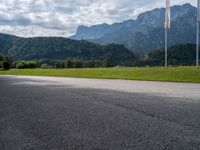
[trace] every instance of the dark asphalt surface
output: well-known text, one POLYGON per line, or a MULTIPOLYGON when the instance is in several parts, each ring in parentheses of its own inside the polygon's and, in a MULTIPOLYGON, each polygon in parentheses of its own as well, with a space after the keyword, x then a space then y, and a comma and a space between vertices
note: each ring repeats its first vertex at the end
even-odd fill
POLYGON ((130 93, 108 90, 88 89, 74 87, 70 85, 59 85, 57 84, 41 85, 39 80, 10 77, 0 77, 0 150, 200 150, 200 101, 187 99, 168 97, 155 96, 147 94, 137 93, 130 93), (37 84, 30 85, 22 83, 30 81, 37 84))

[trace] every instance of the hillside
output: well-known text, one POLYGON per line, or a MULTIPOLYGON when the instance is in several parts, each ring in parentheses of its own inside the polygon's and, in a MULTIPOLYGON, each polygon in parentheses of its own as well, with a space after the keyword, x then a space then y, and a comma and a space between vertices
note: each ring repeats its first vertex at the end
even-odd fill
MULTIPOLYGON (((182 66, 195 65, 196 61, 196 46, 195 44, 191 44, 187 43, 189 44, 179 44, 172 46, 168 49, 168 64, 174 66, 182 66)), ((146 59, 145 60, 141 60, 137 65, 144 66, 148 65, 153 66, 164 66, 165 55, 165 51, 162 47, 161 49, 156 49, 151 51, 146 55, 146 59)))
MULTIPOLYGON (((82 39, 90 41, 101 44, 106 44, 113 43, 122 44, 129 49, 133 51, 148 51, 156 48, 160 48, 164 47, 164 27, 165 11, 164 7, 159 9, 155 9, 151 11, 146 12, 139 15, 136 20, 129 20, 119 23, 115 23, 110 25, 106 24, 97 25, 89 27, 81 26, 77 29, 77 33, 70 38, 80 40, 82 39)), ((183 5, 176 5, 171 8, 171 28, 169 32, 169 45, 171 46, 175 44, 182 43, 195 43, 196 23, 196 8, 190 4, 185 4, 183 5)))
POLYGON ((7 56, 8 51, 12 46, 13 42, 19 38, 17 37, 12 35, 4 34, 0 33, 0 53, 6 54, 7 56))
POLYGON ((76 59, 85 61, 88 60, 94 60, 99 61, 104 59, 108 59, 113 65, 125 65, 130 64, 134 61, 135 57, 135 55, 123 46, 121 45, 112 44, 105 46, 103 46, 85 41, 77 41, 65 38, 57 37, 44 37, 26 38, 22 38, 14 36, 4 34, 0 34, 0 44, 1 42, 0 48, 0 52, 9 56, 15 61, 22 60, 45 59, 61 60, 66 59, 76 59))

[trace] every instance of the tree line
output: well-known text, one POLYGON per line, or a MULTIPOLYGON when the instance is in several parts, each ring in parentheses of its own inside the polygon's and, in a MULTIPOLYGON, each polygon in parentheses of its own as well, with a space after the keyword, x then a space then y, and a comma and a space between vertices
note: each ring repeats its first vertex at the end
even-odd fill
POLYGON ((90 68, 107 67, 113 67, 108 59, 105 59, 101 61, 90 60, 88 61, 73 60, 69 59, 65 60, 54 60, 46 59, 44 60, 22 60, 18 62, 14 62, 12 66, 15 68, 19 69, 34 68, 50 69, 55 68, 90 68))
MULTIPOLYGON (((177 44, 173 46, 171 46, 168 50, 168 62, 170 66, 191 66, 195 65, 196 61, 196 46, 197 45, 188 43, 189 44, 177 44)), ((144 54, 142 55, 143 59, 139 59, 135 62, 135 66, 164 66, 165 62, 165 49, 163 48, 159 49, 158 49, 148 52, 150 53, 144 54)))
MULTIPOLYGON (((41 68, 45 69, 56 68, 91 68, 106 67, 110 67, 119 66, 114 62, 118 60, 113 56, 114 57, 111 56, 107 58, 99 59, 86 60, 72 59, 68 58, 64 60, 45 59, 31 60, 26 60, 16 61, 12 62, 12 59, 4 55, 0 55, 0 68, 9 69, 10 67, 15 68, 21 69, 26 68, 41 68)), ((188 66, 195 65, 196 55, 196 46, 193 44, 178 44, 169 48, 168 55, 168 59, 169 65, 174 66, 188 66)), ((128 63, 126 61, 125 65, 119 65, 122 66, 126 66, 130 67, 135 66, 141 67, 139 66, 163 66, 164 64, 165 49, 157 49, 147 53, 139 54, 136 55, 135 59, 134 59, 128 63)))

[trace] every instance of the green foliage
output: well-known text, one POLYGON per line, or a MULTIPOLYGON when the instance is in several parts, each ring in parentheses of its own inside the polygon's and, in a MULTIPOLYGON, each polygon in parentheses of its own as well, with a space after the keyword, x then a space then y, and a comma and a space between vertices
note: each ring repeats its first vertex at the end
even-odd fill
POLYGON ((43 69, 49 69, 53 68, 51 65, 47 64, 42 64, 41 67, 43 69))
MULTIPOLYGON (((107 46, 103 46, 89 42, 85 41, 78 41, 65 38, 55 37, 41 37, 27 38, 23 38, 1 34, 0 33, 0 45, 2 43, 9 46, 2 47, 0 46, 0 52, 7 54, 15 61, 26 60, 43 60, 47 59, 56 61, 61 60, 68 60, 66 59, 74 60, 78 60, 83 62, 88 61, 94 60, 98 62, 98 61, 102 61, 103 58, 108 58, 113 66, 120 65, 130 65, 133 61, 135 59, 135 55, 130 51, 121 45, 113 44, 107 46), (10 40, 6 40, 6 38, 9 39, 10 40), (2 36, 2 42, 1 40, 2 36)), ((59 64, 59 63, 55 65, 58 68, 63 68, 65 64, 59 64)), ((78 64, 74 67, 80 67, 80 64, 78 64)), ((68 66, 68 68, 72 68, 72 66, 68 66)), ((42 64, 46 62, 40 63, 42 64)))
POLYGON ((3 61, 2 64, 3 69, 7 70, 10 69, 11 65, 8 61, 3 61))
POLYGON ((23 60, 18 62, 14 62, 13 64, 13 68, 14 66, 19 69, 30 68, 34 68, 39 67, 43 69, 49 69, 56 68, 60 69, 69 68, 90 68, 107 67, 112 67, 109 60, 105 58, 101 61, 93 61, 95 60, 89 61, 71 60, 70 59, 64 60, 46 60, 48 59, 42 60, 34 60, 36 61, 23 60))
POLYGON ((82 68, 83 67, 83 63, 80 61, 76 60, 74 61, 73 62, 73 68, 82 68))
POLYGON ((68 68, 73 68, 73 61, 72 61, 68 59, 65 63, 65 67, 68 68))
POLYGON ((4 59, 3 55, 0 55, 0 61, 1 63, 4 59))
POLYGON ((2 68, 6 70, 10 69, 12 61, 11 60, 9 57, 2 55, 0 55, 0 68, 2 68))
MULTIPOLYGON (((168 49, 168 64, 172 66, 190 66, 195 65, 196 61, 196 45, 192 44, 180 44, 173 46, 168 49)), ((163 49, 157 49, 148 53, 146 59, 138 61, 140 62, 135 62, 135 65, 138 66, 163 66, 165 62, 165 50, 163 49)))
MULTIPOLYGON (((42 64, 46 64, 54 68, 91 68, 100 67, 123 66, 163 66, 165 54, 164 49, 156 49, 151 51, 147 53, 141 53, 136 55, 128 50, 122 45, 112 44, 104 46, 88 42, 83 40, 81 41, 77 41, 65 38, 53 37, 44 37, 26 38, 22 38, 1 34, 0 35, 0 52, 9 56, 10 57, 0 56, 0 68, 4 67, 3 66, 3 61, 6 61, 10 63, 12 67, 16 67, 17 63, 22 60, 38 60, 38 67, 42 65, 42 64), (13 64, 10 58, 15 59, 13 64)), ((168 61, 169 65, 175 66, 184 65, 195 65, 196 53, 196 44, 179 44, 169 48, 168 53, 168 61)), ((159 43, 162 45, 164 43, 159 43)))
POLYGON ((63 61, 56 61, 55 64, 55 68, 65 68, 65 62, 63 61))
POLYGON ((74 60, 67 59, 66 61, 55 61, 55 66, 54 64, 55 68, 82 68, 83 66, 83 62, 82 61, 74 60))
POLYGON ((95 68, 96 66, 96 61, 92 60, 84 62, 84 68, 95 68))
POLYGON ((16 66, 17 69, 21 69, 30 68, 37 68, 38 66, 38 62, 36 61, 27 61, 23 60, 19 62, 18 62, 16 66))
POLYGON ((105 58, 106 59, 103 59, 102 63, 102 67, 112 67, 111 63, 110 63, 109 59, 105 58))

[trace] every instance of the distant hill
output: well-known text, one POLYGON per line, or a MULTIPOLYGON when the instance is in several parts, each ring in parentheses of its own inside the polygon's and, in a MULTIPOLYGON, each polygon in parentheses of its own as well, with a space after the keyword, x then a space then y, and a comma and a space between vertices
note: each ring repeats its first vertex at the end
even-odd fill
POLYGON ((12 35, 4 34, 0 33, 0 53, 7 54, 9 49, 11 48, 14 41, 18 39, 18 37, 12 35))
POLYGON ((44 37, 26 38, 22 38, 10 35, 4 34, 0 34, 0 53, 10 56, 14 61, 22 60, 45 59, 61 60, 68 59, 76 59, 86 61, 91 60, 95 60, 100 61, 104 59, 108 59, 113 65, 125 65, 130 64, 135 60, 135 56, 132 52, 127 49, 122 45, 112 44, 105 46, 103 46, 85 41, 78 41, 65 38, 57 37, 44 37))
MULTIPOLYGON (((127 48, 133 51, 148 51, 156 48, 160 48, 164 47, 164 29, 165 11, 164 7, 159 9, 155 9, 151 11, 148 11, 139 15, 136 20, 129 20, 119 23, 115 23, 110 25, 106 24, 97 25, 89 27, 83 26, 78 27, 77 32, 74 36, 70 37, 70 38, 78 40, 82 39, 90 41, 101 44, 108 44, 112 43, 123 44, 127 48)), ((176 5, 171 8, 171 28, 169 32, 169 45, 171 46, 178 43, 195 43, 196 21, 196 8, 190 4, 186 4, 182 5, 176 5)))
MULTIPOLYGON (((196 65, 196 46, 195 44, 191 44, 187 43, 189 44, 177 44, 173 46, 171 46, 168 50, 168 64, 174 66, 178 66, 183 65, 181 66, 196 65)), ((165 51, 162 47, 161 49, 156 49, 151 51, 147 54, 145 59, 140 61, 139 61, 137 65, 144 66, 150 65, 151 66, 164 66, 165 60, 165 51)))

